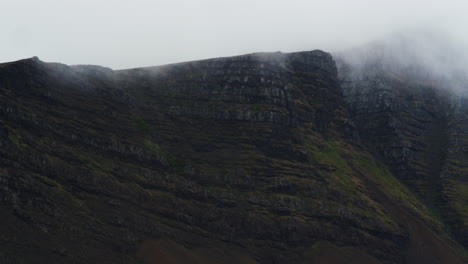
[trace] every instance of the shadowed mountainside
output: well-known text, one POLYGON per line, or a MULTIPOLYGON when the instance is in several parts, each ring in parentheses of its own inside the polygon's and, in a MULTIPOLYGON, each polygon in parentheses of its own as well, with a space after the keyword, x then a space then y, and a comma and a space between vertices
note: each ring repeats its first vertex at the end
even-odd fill
POLYGON ((378 42, 339 54, 335 54, 338 64, 340 80, 348 110, 364 143, 389 166, 394 174, 408 186, 432 211, 464 246, 468 247, 468 107, 468 89, 466 55, 456 44, 449 41, 447 37, 427 33, 425 34, 404 34, 395 36, 389 40, 378 42))
MULTIPOLYGON (((7 263, 372 263, 464 263, 466 258, 461 247, 453 240, 431 208, 413 194, 415 184, 402 184, 398 167, 377 155, 385 147, 374 149, 361 142, 366 139, 375 140, 378 131, 373 125, 363 134, 366 120, 350 106, 349 92, 342 92, 335 64, 330 54, 317 50, 297 53, 262 53, 161 66, 117 71, 97 66, 71 66, 43 62, 36 58, 0 64, 0 209, 3 216, 0 221, 0 257, 7 263)), ((428 162, 434 160, 443 146, 436 146, 434 154, 427 157, 428 162)), ((437 131, 424 137, 438 137, 437 131)))

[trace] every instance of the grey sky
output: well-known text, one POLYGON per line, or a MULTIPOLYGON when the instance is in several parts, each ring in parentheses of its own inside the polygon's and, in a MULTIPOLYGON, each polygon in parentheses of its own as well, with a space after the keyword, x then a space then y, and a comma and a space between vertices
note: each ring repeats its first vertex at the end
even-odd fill
POLYGON ((438 1, 424 0, 356 0, 286 1, 264 0, 191 0, 152 1, 136 0, 0 0, 0 63, 38 55, 43 61, 55 61, 70 64, 98 64, 116 69, 155 65, 215 57, 236 55, 260 51, 294 51, 318 49, 334 51, 362 44, 394 32, 414 28, 438 28, 456 36, 462 41, 467 41, 468 17, 468 2, 453 0, 438 1))

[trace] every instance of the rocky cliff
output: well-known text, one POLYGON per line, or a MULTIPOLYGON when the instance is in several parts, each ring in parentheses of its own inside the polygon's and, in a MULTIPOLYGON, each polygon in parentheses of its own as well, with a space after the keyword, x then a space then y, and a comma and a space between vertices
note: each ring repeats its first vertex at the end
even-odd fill
POLYGON ((435 216, 441 220, 456 239, 466 247, 468 246, 468 148, 467 96, 468 84, 465 76, 460 69, 464 59, 447 56, 450 52, 441 48, 441 40, 418 35, 393 38, 399 44, 379 43, 336 54, 339 69, 341 86, 348 110, 361 138, 361 142, 370 148, 384 163, 388 164, 393 174, 412 190, 419 200, 428 206, 435 216), (425 54, 418 51, 422 47, 430 47, 431 53, 425 54), (415 45, 415 38, 430 43, 425 45, 415 45))
POLYGON ((36 58, 0 64, 0 211, 0 260, 6 263, 439 263, 464 263, 467 259, 455 238, 463 244, 463 237, 448 229, 466 230, 466 217, 461 210, 466 204, 460 198, 466 185, 466 136, 466 103, 436 90, 388 89, 388 85, 373 81, 340 83, 334 60, 328 53, 317 51, 294 53, 262 53, 161 66, 118 71, 96 66, 71 66, 43 62, 36 58))

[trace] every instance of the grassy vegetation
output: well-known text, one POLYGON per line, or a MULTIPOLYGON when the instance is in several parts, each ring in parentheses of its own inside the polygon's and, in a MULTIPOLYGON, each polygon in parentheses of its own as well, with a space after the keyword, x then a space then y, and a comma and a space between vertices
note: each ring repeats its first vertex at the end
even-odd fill
POLYGON ((109 167, 102 163, 98 157, 94 155, 90 155, 89 153, 79 153, 78 155, 79 159, 85 163, 87 167, 93 170, 94 171, 96 171, 108 174, 108 173, 112 173, 112 168, 109 167))
POLYGON ((465 183, 455 179, 450 179, 448 181, 452 189, 451 192, 452 195, 457 197, 456 199, 452 199, 453 202, 452 205, 456 210, 457 212, 461 214, 464 219, 468 219, 468 185, 465 183))
POLYGON ((436 216, 413 195, 409 189, 403 184, 384 166, 376 162, 373 157, 361 150, 357 150, 351 145, 339 137, 332 137, 324 141, 320 135, 313 135, 305 145, 309 155, 309 159, 318 166, 332 177, 326 178, 330 187, 339 191, 347 194, 350 198, 358 200, 363 199, 367 201, 369 205, 373 207, 374 211, 364 210, 356 207, 352 210, 360 214, 375 217, 387 223, 394 223, 394 221, 381 211, 382 206, 372 198, 368 197, 362 190, 369 187, 362 182, 364 175, 383 192, 391 199, 410 209, 416 214, 423 218, 425 222, 440 226, 442 225, 436 216))
POLYGON ((148 139, 144 139, 144 146, 148 149, 152 150, 154 152, 159 156, 163 157, 168 163, 171 167, 176 169, 178 173, 182 173, 183 171, 184 166, 184 162, 178 159, 172 155, 168 152, 165 151, 157 144, 148 139))
POLYGON ((142 119, 142 118, 138 116, 133 119, 133 124, 134 122, 135 127, 144 132, 150 132, 151 130, 151 126, 142 119))
POLYGON ((250 104, 249 107, 249 109, 255 112, 262 112, 268 110, 269 106, 270 108, 271 106, 267 104, 250 104))
POLYGON ((426 222, 430 222, 440 224, 428 208, 421 203, 411 192, 408 188, 392 175, 392 173, 385 166, 376 163, 374 159, 369 156, 361 154, 353 157, 355 164, 366 171, 371 176, 370 180, 377 184, 381 190, 391 198, 403 205, 411 209, 420 216, 424 218, 426 222))
POLYGON ((27 148, 27 144, 24 143, 22 138, 18 130, 14 129, 10 127, 7 127, 8 131, 8 137, 11 142, 18 147, 22 149, 23 149, 27 148))
POLYGON ((353 172, 351 166, 349 166, 348 162, 341 154, 338 145, 337 141, 333 139, 330 139, 321 143, 322 145, 320 148, 311 141, 307 142, 305 146, 309 154, 311 161, 330 170, 332 170, 331 175, 334 179, 329 179, 330 184, 334 185, 339 184, 335 187, 337 187, 343 190, 346 190, 348 194, 352 195, 356 195, 357 193, 354 182, 351 175, 353 172))

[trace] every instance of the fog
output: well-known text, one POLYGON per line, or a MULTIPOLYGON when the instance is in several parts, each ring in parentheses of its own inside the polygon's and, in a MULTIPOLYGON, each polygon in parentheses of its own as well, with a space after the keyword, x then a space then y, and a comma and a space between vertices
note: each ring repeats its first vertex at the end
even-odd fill
POLYGON ((383 72, 396 75, 402 78, 422 80, 429 82, 442 83, 442 87, 453 88, 458 90, 466 88, 468 73, 468 50, 459 39, 444 32, 431 29, 417 29, 413 30, 408 30, 389 35, 382 39, 376 40, 361 46, 340 51, 333 54, 343 77, 358 79, 365 79, 375 75, 379 75, 383 72))
MULTIPOLYGON (((277 51, 287 52, 320 49, 330 52, 339 52, 387 38, 399 32, 432 31, 450 36, 451 42, 463 47, 468 41, 468 19, 465 15, 468 5, 465 1, 448 0, 444 1, 417 0, 411 1, 342 0, 310 1, 238 0, 234 1, 212 0, 131 1, 107 0, 83 0, 79 1, 61 0, 0 0, 0 62, 36 56, 45 61, 54 61, 69 64, 95 64, 118 69, 155 65, 256 52, 277 51)), ((440 39, 443 47, 445 38, 440 39)))

